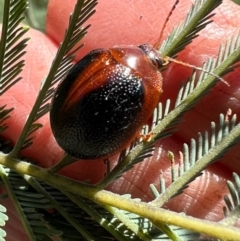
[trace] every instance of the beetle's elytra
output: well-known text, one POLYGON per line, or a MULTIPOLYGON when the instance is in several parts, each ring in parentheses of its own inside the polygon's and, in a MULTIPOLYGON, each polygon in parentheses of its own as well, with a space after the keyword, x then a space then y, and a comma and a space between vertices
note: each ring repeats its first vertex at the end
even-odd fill
POLYGON ((57 88, 52 103, 52 107, 50 113, 50 119, 52 130, 57 142, 66 152, 75 157, 83 159, 98 159, 108 157, 124 149, 138 134, 142 127, 148 120, 151 116, 154 109, 159 102, 159 98, 162 92, 162 76, 158 68, 162 65, 158 52, 148 44, 137 46, 117 46, 110 49, 99 49, 92 51, 77 63, 70 71, 66 77, 57 88))

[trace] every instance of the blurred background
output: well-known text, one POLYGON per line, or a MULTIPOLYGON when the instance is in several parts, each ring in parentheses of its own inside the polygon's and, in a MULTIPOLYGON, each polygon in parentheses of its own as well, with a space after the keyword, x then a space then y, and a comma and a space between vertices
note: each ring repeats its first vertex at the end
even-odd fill
MULTIPOLYGON (((25 15, 26 18, 24 22, 26 24, 33 28, 37 29, 43 32, 45 32, 45 22, 46 12, 48 1, 49 0, 28 0, 29 4, 29 8, 25 15)), ((0 0, 0 23, 2 23, 3 15, 4 4, 4 0, 0 0)))

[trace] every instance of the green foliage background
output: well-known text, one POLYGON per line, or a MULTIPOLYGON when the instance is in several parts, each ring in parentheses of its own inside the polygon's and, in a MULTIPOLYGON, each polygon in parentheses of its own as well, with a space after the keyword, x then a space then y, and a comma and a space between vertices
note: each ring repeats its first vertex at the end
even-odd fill
MULTIPOLYGON (((45 31, 45 22, 46 12, 47 8, 48 0, 29 0, 29 9, 26 15, 26 18, 25 23, 34 28, 39 30, 43 32, 45 31)), ((1 0, 0 3, 0 23, 2 23, 3 14, 3 10, 4 0, 1 0)))

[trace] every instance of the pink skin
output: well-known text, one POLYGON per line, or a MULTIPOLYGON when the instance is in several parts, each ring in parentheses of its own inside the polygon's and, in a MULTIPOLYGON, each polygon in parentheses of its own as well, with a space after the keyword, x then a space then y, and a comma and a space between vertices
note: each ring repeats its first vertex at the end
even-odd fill
MULTIPOLYGON (((225 113, 230 108, 239 115, 239 80, 239 71, 235 71, 224 78, 230 83, 230 88, 222 83, 218 84, 211 93, 206 97, 193 109, 184 116, 184 120, 178 133, 171 137, 158 142, 159 147, 152 158, 138 165, 109 187, 114 193, 131 193, 133 197, 138 197, 144 200, 153 200, 149 188, 150 183, 158 184, 160 171, 164 171, 164 176, 169 181, 170 173, 168 150, 174 152, 177 159, 184 142, 189 142, 191 137, 196 137, 198 132, 208 129, 212 120, 217 122, 219 113, 225 113)), ((97 12, 89 22, 93 26, 89 29, 89 33, 84 40, 85 46, 80 52, 78 58, 80 58, 92 49, 109 47, 122 44, 134 45, 144 43, 154 44, 159 34, 159 29, 169 10, 173 1, 167 5, 164 0, 140 1, 126 1, 126 5, 121 1, 108 0, 110 1, 101 1, 97 7, 97 12)), ((4 134, 14 142, 16 141, 37 95, 41 81, 46 77, 60 41, 67 26, 69 13, 72 11, 75 1, 70 0, 60 5, 58 0, 50 0, 47 18, 47 34, 45 35, 34 30, 30 30, 28 34, 31 38, 27 51, 26 60, 26 66, 22 75, 24 79, 1 97, 1 103, 7 103, 9 107, 15 108, 11 118, 8 122, 9 128, 4 134)), ((227 192, 224 178, 230 178, 232 171, 240 173, 239 159, 240 155, 239 148, 234 147, 220 162, 213 165, 182 194, 177 198, 171 201, 167 207, 177 211, 183 211, 190 215, 210 220, 219 220, 223 217, 222 212, 222 198, 227 192)), ((216 56, 219 44, 222 43, 238 30, 240 24, 239 7, 230 1, 226 0, 215 12, 214 22, 201 32, 199 37, 179 55, 178 59, 199 66, 210 56, 216 56)), ((22 153, 38 161, 41 166, 48 167, 57 162, 63 153, 56 143, 51 133, 48 114, 40 120, 44 127, 35 134, 36 137, 32 146, 22 153)), ((74 179, 83 180, 90 179, 94 183, 101 179, 105 171, 105 166, 102 161, 80 161, 62 170, 62 173, 74 179)), ((163 74, 163 93, 161 101, 175 97, 179 87, 179 83, 187 78, 192 70, 172 63, 163 74)), ((181 0, 170 20, 164 33, 164 39, 172 28, 183 19, 192 1, 186 0, 181 0)), ((24 235, 11 205, 7 199, 7 205, 10 213, 10 221, 8 225, 8 240, 19 240, 20 235, 24 235)), ((27 240, 25 235, 20 240, 27 240)))

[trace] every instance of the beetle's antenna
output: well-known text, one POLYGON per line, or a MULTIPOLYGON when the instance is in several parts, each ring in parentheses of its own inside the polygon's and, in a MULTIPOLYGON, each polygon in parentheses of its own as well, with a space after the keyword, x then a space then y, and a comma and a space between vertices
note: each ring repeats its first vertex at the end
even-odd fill
POLYGON ((164 30, 165 30, 168 20, 169 22, 170 17, 172 14, 174 10, 179 2, 179 0, 176 0, 169 13, 166 19, 165 20, 165 21, 160 32, 160 33, 159 37, 157 41, 154 45, 153 47, 157 50, 160 48, 162 38, 164 30))
POLYGON ((173 62, 178 64, 192 68, 196 70, 198 70, 213 76, 215 77, 224 83, 228 86, 230 86, 230 84, 225 80, 219 76, 213 73, 203 69, 203 68, 183 62, 167 56, 162 57, 160 58, 164 61, 163 65, 167 65, 169 62, 173 62))
MULTIPOLYGON (((215 77, 224 83, 228 86, 230 86, 230 84, 222 78, 219 76, 213 73, 203 69, 203 68, 192 65, 175 59, 167 56, 161 56, 161 58, 163 61, 163 65, 165 65, 169 63, 170 62, 172 62, 185 66, 201 71, 215 77)), ((179 0, 176 0, 171 9, 169 13, 164 22, 162 29, 161 29, 159 37, 157 41, 154 45, 153 47, 157 50, 161 49, 160 48, 162 38, 163 34, 163 33, 170 18, 170 17, 175 9, 177 5, 179 2, 179 0)))

